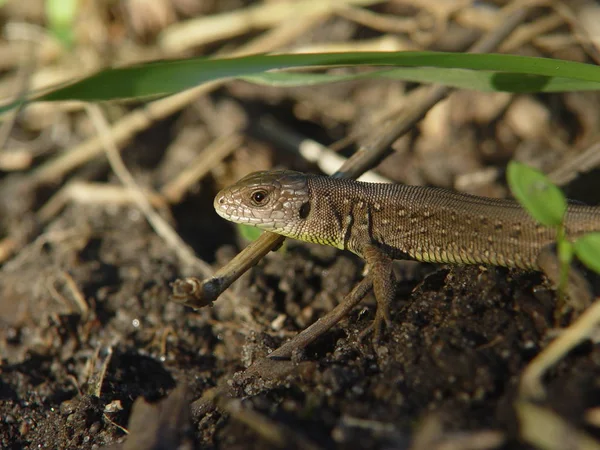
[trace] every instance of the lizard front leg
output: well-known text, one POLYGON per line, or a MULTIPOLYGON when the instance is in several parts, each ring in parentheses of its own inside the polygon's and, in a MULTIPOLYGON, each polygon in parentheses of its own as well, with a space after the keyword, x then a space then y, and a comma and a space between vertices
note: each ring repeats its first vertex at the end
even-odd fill
POLYGON ((367 276, 371 277, 377 305, 377 310, 373 324, 366 329, 361 334, 361 338, 372 331, 374 334, 373 338, 376 343, 379 340, 383 326, 390 328, 391 322, 389 309, 391 303, 395 297, 395 278, 393 273, 392 260, 388 255, 379 248, 373 245, 368 245, 362 252, 367 265, 368 272, 367 276))

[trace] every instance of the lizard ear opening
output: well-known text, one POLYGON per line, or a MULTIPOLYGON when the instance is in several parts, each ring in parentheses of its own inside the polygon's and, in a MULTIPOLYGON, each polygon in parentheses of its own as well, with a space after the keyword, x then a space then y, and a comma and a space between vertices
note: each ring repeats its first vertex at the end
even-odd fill
POLYGON ((310 212, 311 206, 310 207, 310 202, 306 202, 302 204, 299 210, 299 217, 302 219, 306 219, 308 216, 310 212))

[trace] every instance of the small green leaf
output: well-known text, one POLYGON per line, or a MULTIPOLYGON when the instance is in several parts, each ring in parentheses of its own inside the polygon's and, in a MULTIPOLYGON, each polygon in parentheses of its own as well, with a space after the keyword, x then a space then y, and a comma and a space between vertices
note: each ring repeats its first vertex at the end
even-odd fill
POLYGON ((45 5, 45 12, 49 28, 54 34, 64 45, 69 46, 73 43, 74 38, 73 33, 73 26, 78 8, 78 0, 46 0, 45 5))
POLYGON ((575 253, 580 260, 589 268, 600 274, 600 232, 592 232, 584 235, 577 240, 574 245, 575 249, 575 253))
POLYGON ((507 170, 507 179, 511 192, 516 199, 537 221, 546 226, 558 227, 562 223, 567 206, 567 202, 561 190, 553 184, 542 172, 515 161, 511 161, 508 165, 507 170))

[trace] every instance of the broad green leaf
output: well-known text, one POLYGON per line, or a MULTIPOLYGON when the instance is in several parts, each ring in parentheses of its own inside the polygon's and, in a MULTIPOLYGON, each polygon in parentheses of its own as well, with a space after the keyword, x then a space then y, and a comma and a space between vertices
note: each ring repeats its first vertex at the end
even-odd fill
POLYGON ((491 74, 489 83, 498 90, 515 85, 515 74, 527 74, 531 76, 529 86, 535 85, 540 91, 554 76, 573 80, 600 83, 600 67, 590 64, 544 58, 497 54, 478 54, 431 52, 357 52, 346 53, 256 55, 234 58, 213 59, 199 58, 148 63, 129 67, 109 69, 40 96, 37 100, 87 100, 92 101, 167 95, 213 80, 259 74, 270 70, 305 67, 364 66, 378 66, 456 68, 500 72, 491 74))
POLYGON ((574 245, 575 249, 575 253, 580 260, 589 268, 600 274, 600 232, 592 232, 584 235, 577 240, 574 245))
POLYGON ((561 190, 557 187, 541 172, 516 161, 512 161, 508 164, 507 171, 507 176, 508 184, 513 195, 522 206, 539 222, 544 225, 557 227, 561 225, 567 208, 567 202, 561 190))

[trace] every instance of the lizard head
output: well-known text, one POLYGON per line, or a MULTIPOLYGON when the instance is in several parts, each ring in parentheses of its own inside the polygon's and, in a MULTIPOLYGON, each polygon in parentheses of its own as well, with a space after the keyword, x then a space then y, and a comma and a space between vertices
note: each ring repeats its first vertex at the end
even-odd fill
POLYGON ((255 226, 261 229, 296 238, 301 231, 304 220, 308 217, 311 208, 310 195, 306 175, 298 172, 284 170, 282 171, 264 171, 252 173, 243 178, 235 184, 220 191, 215 198, 214 203, 215 210, 221 217, 233 222, 255 226))

